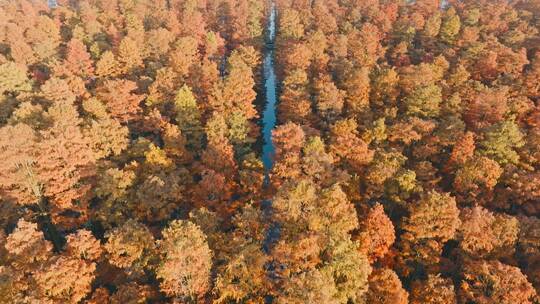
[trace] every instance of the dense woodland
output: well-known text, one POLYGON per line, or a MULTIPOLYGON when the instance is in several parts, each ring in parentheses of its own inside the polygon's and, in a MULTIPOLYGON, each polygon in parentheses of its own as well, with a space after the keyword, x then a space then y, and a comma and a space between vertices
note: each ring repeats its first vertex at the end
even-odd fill
POLYGON ((39 0, 0 0, 0 303, 134 304, 139 303, 416 304, 540 304, 540 0, 414 0, 277 0, 276 70, 279 82, 278 125, 273 132, 274 166, 266 173, 261 158, 261 115, 265 102, 261 61, 266 49, 266 27, 273 2, 264 0, 59 0, 54 8, 39 0))

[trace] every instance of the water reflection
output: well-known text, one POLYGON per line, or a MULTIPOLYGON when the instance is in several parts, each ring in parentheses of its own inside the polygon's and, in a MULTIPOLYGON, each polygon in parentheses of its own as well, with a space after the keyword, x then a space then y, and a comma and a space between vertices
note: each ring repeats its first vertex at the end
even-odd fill
POLYGON ((274 70, 274 57, 275 49, 274 49, 276 13, 275 4, 272 3, 270 16, 268 24, 266 48, 263 66, 265 93, 265 108, 262 119, 263 125, 263 141, 262 158, 266 174, 266 180, 273 165, 273 158, 275 150, 272 140, 272 131, 276 124, 276 76, 274 70))

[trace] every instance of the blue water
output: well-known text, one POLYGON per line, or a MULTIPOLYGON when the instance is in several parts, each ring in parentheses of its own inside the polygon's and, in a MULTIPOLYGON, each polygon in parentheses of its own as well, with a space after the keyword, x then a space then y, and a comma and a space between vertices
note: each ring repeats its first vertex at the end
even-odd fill
MULTIPOLYGON (((274 2, 272 2, 270 16, 267 26, 267 32, 265 53, 263 65, 263 69, 265 92, 265 108, 262 119, 263 131, 263 139, 262 158, 265 171, 265 175, 264 186, 268 186, 269 182, 269 172, 271 171, 274 161, 275 148, 272 139, 272 132, 276 125, 276 104, 277 100, 276 93, 276 77, 274 69, 274 61, 275 49, 274 45, 276 30, 276 10, 274 2)), ((280 234, 280 227, 278 223, 271 222, 263 244, 263 250, 267 253, 269 253, 273 244, 279 240, 280 234)), ((268 220, 272 221, 272 200, 263 200, 262 205, 263 216, 268 220)), ((269 267, 269 274, 272 275, 272 267, 269 267)))
POLYGON ((274 69, 274 57, 275 51, 274 47, 276 24, 276 13, 275 4, 272 2, 270 16, 268 24, 265 54, 263 65, 263 70, 265 90, 265 108, 262 119, 263 127, 263 139, 262 158, 267 180, 269 171, 272 169, 274 159, 275 149, 272 140, 272 132, 276 124, 276 104, 277 100, 276 95, 276 77, 274 69))

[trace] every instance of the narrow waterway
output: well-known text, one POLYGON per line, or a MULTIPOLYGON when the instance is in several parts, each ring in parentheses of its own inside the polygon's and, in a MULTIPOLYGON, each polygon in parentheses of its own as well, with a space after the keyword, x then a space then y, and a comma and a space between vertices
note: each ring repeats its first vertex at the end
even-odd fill
POLYGON ((265 171, 265 185, 268 181, 268 174, 272 168, 273 164, 274 154, 275 149, 272 140, 272 132, 276 124, 276 104, 277 100, 276 91, 276 77, 274 69, 274 61, 275 49, 274 45, 276 30, 276 11, 275 4, 273 1, 271 4, 269 20, 267 26, 267 33, 263 66, 265 101, 265 107, 262 118, 263 134, 263 139, 262 158, 265 171))
MULTIPOLYGON (((276 125, 276 108, 277 98, 276 77, 274 69, 274 64, 275 48, 274 44, 276 33, 276 9, 275 4, 272 0, 270 7, 270 13, 266 33, 267 33, 263 66, 265 102, 265 106, 262 118, 262 129, 263 139, 262 158, 265 171, 265 177, 263 187, 267 187, 269 183, 269 174, 272 168, 274 161, 274 156, 275 150, 272 139, 272 132, 276 125)), ((272 222, 272 200, 264 200, 262 203, 262 209, 265 220, 269 221, 269 228, 267 232, 266 238, 263 244, 263 250, 268 253, 271 249, 272 245, 279 239, 280 231, 279 225, 272 222)), ((269 267, 269 274, 273 274, 272 267, 269 267)))

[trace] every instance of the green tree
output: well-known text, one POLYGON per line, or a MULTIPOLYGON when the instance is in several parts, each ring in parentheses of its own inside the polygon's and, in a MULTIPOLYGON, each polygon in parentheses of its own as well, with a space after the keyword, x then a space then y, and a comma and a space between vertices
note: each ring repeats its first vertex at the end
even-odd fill
POLYGON ((6 92, 15 92, 27 91, 31 90, 31 84, 27 76, 27 72, 26 68, 15 63, 10 61, 9 61, 0 65, 0 94, 4 94, 6 92))
POLYGON ((174 102, 176 113, 176 120, 182 134, 185 134, 189 147, 195 151, 201 147, 202 142, 203 131, 201 123, 201 113, 196 99, 191 90, 187 85, 183 85, 178 92, 175 98, 174 102))
POLYGON ((406 108, 406 113, 409 115, 418 115, 422 117, 438 117, 440 110, 440 105, 442 101, 442 95, 441 88, 436 85, 433 84, 429 85, 416 88, 404 101, 406 108))
POLYGON ((453 7, 449 8, 444 14, 439 34, 440 39, 444 42, 451 44, 455 41, 456 37, 459 33, 461 27, 461 23, 460 18, 453 7))
POLYGON ((515 149, 525 145, 524 136, 519 127, 514 121, 506 120, 493 126, 486 130, 485 136, 484 140, 479 143, 479 154, 493 159, 501 165, 509 164, 518 164, 519 160, 519 156, 515 149))

